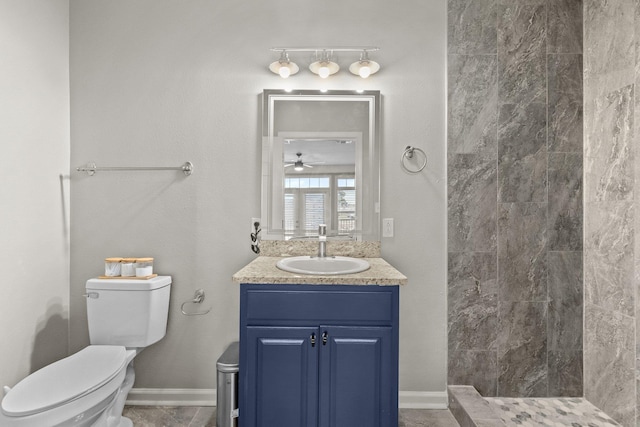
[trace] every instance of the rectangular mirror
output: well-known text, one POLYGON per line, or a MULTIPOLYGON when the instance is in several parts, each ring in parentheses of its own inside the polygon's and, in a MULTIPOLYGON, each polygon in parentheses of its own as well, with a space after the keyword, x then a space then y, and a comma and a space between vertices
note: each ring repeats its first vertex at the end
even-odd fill
POLYGON ((379 144, 379 121, 380 91, 327 91, 301 90, 288 92, 283 90, 264 90, 263 96, 262 169, 262 193, 261 220, 264 239, 281 240, 318 238, 318 224, 326 224, 328 238, 361 241, 379 241, 379 181, 380 177, 379 144))

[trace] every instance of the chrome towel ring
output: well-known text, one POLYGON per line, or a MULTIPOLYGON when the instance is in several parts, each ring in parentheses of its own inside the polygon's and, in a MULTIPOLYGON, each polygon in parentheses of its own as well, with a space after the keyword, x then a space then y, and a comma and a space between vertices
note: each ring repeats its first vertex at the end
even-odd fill
POLYGON ((194 299, 183 302, 181 306, 181 311, 183 315, 189 316, 204 315, 210 312, 211 308, 207 309, 206 311, 196 312, 191 312, 193 313, 186 312, 184 308, 186 304, 199 304, 203 302, 205 298, 205 294, 203 289, 199 289, 194 293, 194 299))
POLYGON ((425 152, 421 149, 416 147, 407 146, 402 154, 400 163, 403 169, 409 173, 415 174, 420 172, 426 167, 427 163, 427 156, 425 152), (405 159, 412 159, 416 151, 420 153, 424 156, 424 160, 420 166, 415 170, 410 169, 405 163, 405 159))

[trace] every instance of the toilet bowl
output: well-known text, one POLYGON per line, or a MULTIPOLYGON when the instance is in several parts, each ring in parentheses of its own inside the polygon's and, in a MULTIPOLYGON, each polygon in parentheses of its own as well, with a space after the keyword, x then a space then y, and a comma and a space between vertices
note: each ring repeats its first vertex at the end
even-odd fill
MULTIPOLYGON (((47 366, 25 378, 12 389, 3 400, 0 415, 0 426, 23 427, 68 426, 82 426, 101 425, 95 423, 101 415, 105 415, 105 409, 115 402, 126 381, 127 367, 133 359, 136 352, 120 346, 90 346, 73 355, 47 366)), ((110 424, 102 423, 105 427, 110 424)))
POLYGON ((2 400, 0 414, 0 427, 86 427, 132 427, 132 422, 121 415, 127 395, 134 383, 133 359, 145 347, 159 340, 165 335, 171 278, 166 275, 147 280, 110 280, 92 279, 87 282, 87 293, 88 315, 91 345, 76 353, 43 368, 25 378, 12 388, 5 387, 5 396, 2 400))

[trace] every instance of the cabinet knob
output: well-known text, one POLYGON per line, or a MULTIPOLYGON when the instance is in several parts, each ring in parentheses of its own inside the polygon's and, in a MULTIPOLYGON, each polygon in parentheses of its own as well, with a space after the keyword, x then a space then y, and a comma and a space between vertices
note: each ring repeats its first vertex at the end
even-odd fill
POLYGON ((322 335, 322 341, 323 345, 326 345, 327 344, 328 332, 326 331, 324 331, 322 335))
POLYGON ((315 347, 316 341, 316 337, 315 333, 312 333, 310 337, 311 346, 314 347, 315 347))

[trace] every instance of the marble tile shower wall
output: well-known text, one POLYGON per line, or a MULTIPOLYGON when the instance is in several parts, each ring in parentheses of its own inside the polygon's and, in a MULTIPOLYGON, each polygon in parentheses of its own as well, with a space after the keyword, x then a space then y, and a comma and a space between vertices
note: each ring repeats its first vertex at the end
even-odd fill
POLYGON ((639 365, 638 336, 640 317, 638 313, 638 289, 640 282, 640 215, 635 187, 640 180, 640 159, 636 152, 640 143, 640 102, 637 88, 640 81, 640 0, 621 0, 613 2, 601 0, 584 0, 584 23, 585 193, 585 260, 584 387, 585 397, 624 426, 640 425, 638 393, 639 365))
POLYGON ((582 396, 582 270, 582 177, 583 173, 582 92, 582 0, 448 0, 448 276, 449 384, 474 385, 483 396, 582 396))

